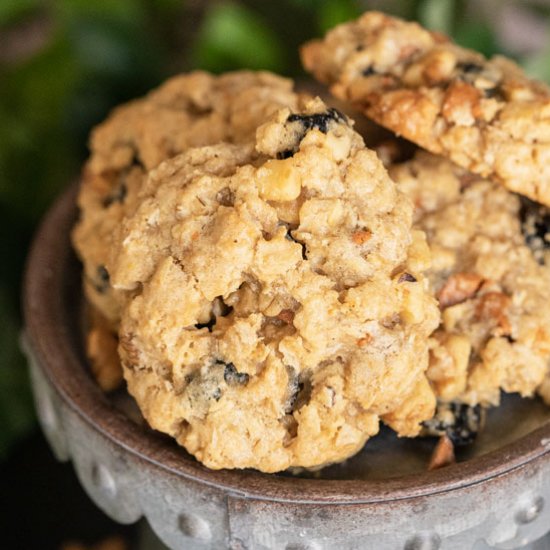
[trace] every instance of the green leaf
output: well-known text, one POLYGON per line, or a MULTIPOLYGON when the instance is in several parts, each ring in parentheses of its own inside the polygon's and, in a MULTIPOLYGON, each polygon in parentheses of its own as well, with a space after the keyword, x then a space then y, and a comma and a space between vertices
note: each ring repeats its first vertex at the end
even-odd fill
POLYGON ((0 333, 0 459, 4 459, 12 444, 30 430, 34 426, 35 421, 26 363, 18 347, 19 333, 17 319, 7 295, 7 288, 0 285, 0 325, 2 329, 0 333))
POLYGON ((0 199, 11 206, 23 218, 33 223, 61 187, 66 185, 74 151, 70 139, 64 130, 64 118, 66 107, 78 81, 78 70, 74 63, 71 47, 62 37, 56 37, 50 45, 27 62, 13 68, 3 76, 3 84, 0 88, 0 99, 2 122, 0 129, 0 199))
POLYGON ((352 0, 326 0, 320 4, 317 15, 318 19, 320 32, 324 34, 330 29, 339 24, 358 17, 361 12, 356 2, 352 0))
POLYGON ((136 26, 142 23, 145 17, 144 3, 134 0, 56 0, 55 5, 59 18, 65 21, 74 21, 81 18, 108 21, 116 21, 119 25, 124 24, 132 26, 136 26))
POLYGON ((526 72, 530 77, 550 83, 550 43, 542 52, 529 56, 522 60, 522 64, 526 72))
POLYGON ((75 54, 80 65, 88 70, 112 74, 131 71, 133 67, 133 51, 127 35, 121 28, 86 20, 73 23, 70 34, 71 40, 75 48, 75 54))
POLYGON ((149 5, 157 11, 164 13, 172 13, 182 9, 185 4, 182 0, 149 0, 149 5))
POLYGON ((196 66, 215 72, 240 68, 261 69, 280 71, 284 65, 283 53, 284 49, 279 37, 262 18, 251 10, 239 4, 231 3, 213 4, 205 14, 192 58, 196 66))
POLYGON ((295 7, 303 10, 312 11, 317 11, 320 7, 327 0, 287 0, 287 2, 295 7))
POLYGON ((488 57, 498 53, 499 49, 494 32, 487 24, 480 21, 466 20, 458 25, 454 34, 454 38, 458 44, 464 47, 476 50, 488 57))
POLYGON ((14 24, 31 13, 43 3, 38 0, 4 0, 0 2, 0 26, 14 24))
POLYGON ((453 28, 453 24, 455 5, 455 0, 425 0, 418 6, 418 20, 422 25, 431 30, 435 30, 447 34, 451 34, 453 28))

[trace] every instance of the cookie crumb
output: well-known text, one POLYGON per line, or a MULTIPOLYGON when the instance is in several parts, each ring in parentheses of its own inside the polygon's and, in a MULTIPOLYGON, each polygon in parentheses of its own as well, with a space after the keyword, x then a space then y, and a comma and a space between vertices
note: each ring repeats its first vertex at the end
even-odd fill
POLYGON ((456 462, 453 443, 447 435, 442 435, 439 439, 429 461, 428 470, 431 471, 447 466, 456 462))
POLYGON ((108 392, 113 391, 121 386, 123 379, 123 374, 118 352, 118 338, 116 334, 108 324, 105 318, 97 311, 92 310, 89 314, 90 329, 89 329, 86 340, 86 351, 89 359, 92 374, 103 391, 108 392))

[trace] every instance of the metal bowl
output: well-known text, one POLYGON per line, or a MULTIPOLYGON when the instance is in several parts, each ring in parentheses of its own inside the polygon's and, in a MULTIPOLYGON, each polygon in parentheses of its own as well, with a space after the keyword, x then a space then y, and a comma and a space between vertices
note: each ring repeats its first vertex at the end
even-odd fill
POLYGON ((29 357, 36 403, 41 425, 58 459, 72 461, 82 485, 101 509, 118 522, 131 523, 144 516, 162 541, 171 548, 292 549, 347 549, 408 550, 517 548, 543 537, 550 529, 550 412, 539 400, 524 400, 508 396, 501 407, 490 412, 486 429, 473 447, 460 455, 458 463, 436 471, 425 471, 432 441, 399 439, 388 430, 371 440, 362 452, 345 463, 301 476, 264 474, 253 471, 213 471, 204 467, 170 439, 148 428, 127 406, 130 399, 126 394, 104 395, 91 376, 84 356, 82 341, 80 267, 72 251, 68 234, 76 218, 76 184, 60 197, 42 222, 30 253, 24 285, 25 347, 29 357))

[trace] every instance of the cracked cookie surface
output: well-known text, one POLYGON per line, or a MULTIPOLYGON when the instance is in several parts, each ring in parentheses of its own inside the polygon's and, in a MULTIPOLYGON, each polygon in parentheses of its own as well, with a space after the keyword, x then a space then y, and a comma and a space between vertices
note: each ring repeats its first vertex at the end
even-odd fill
POLYGON ((441 34, 425 30, 416 23, 408 22, 376 12, 367 12, 356 21, 340 25, 329 32, 324 39, 310 42, 301 49, 304 66, 322 82, 329 84, 335 96, 352 104, 377 122, 434 153, 440 154, 473 172, 498 181, 511 190, 527 196, 536 201, 550 205, 550 89, 545 84, 528 79, 519 67, 504 57, 496 56, 489 60, 476 52, 459 47, 441 34))
POLYGON ((143 187, 140 207, 123 223, 123 236, 111 266, 111 285, 134 295, 123 314, 120 332, 120 351, 128 387, 152 427, 169 434, 210 468, 255 468, 269 473, 292 467, 315 468, 343 460, 360 450, 367 439, 378 432, 380 419, 402 435, 415 436, 424 421, 433 415, 435 399, 425 375, 428 359, 428 336, 439 324, 439 312, 423 275, 430 259, 422 232, 411 231, 412 205, 396 188, 374 152, 367 150, 344 116, 317 100, 307 103, 300 112, 284 109, 258 129, 256 147, 227 144, 191 149, 153 169, 143 187))
MULTIPOLYGON (((540 249, 541 243, 533 241, 532 233, 524 228, 521 199, 498 184, 487 181, 460 168, 443 158, 419 151, 413 160, 390 167, 390 173, 399 188, 411 198, 416 206, 415 225, 425 231, 432 254, 432 265, 427 273, 439 302, 442 314, 442 325, 433 335, 428 375, 440 400, 486 405, 498 405, 501 390, 520 393, 524 397, 531 396, 545 379, 550 358, 550 309, 544 305, 550 303, 550 268, 544 264, 540 249)), ((544 395, 544 385, 539 391, 544 395)))
POLYGON ((145 97, 116 108, 107 120, 94 129, 90 142, 90 157, 84 168, 78 203, 82 213, 73 233, 73 243, 84 265, 84 287, 87 298, 110 322, 114 330, 118 325, 121 305, 127 298, 123 292, 113 292, 108 269, 109 250, 118 237, 121 220, 134 211, 139 201, 139 194, 147 173, 161 162, 192 147, 224 142, 236 143, 253 142, 255 130, 261 121, 281 107, 295 107, 297 98, 290 80, 265 72, 241 71, 218 76, 199 71, 172 78, 145 97))

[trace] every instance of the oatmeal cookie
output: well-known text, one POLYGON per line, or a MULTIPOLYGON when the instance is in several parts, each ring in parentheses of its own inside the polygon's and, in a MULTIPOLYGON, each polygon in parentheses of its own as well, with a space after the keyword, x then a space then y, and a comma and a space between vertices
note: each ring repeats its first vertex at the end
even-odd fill
POLYGON ((329 84, 334 95, 351 103, 377 122, 432 152, 449 158, 457 164, 473 172, 498 181, 511 190, 527 196, 541 203, 550 204, 550 90, 545 84, 527 79, 519 67, 504 57, 496 56, 488 60, 476 52, 459 47, 441 34, 425 30, 416 23, 408 22, 376 12, 367 12, 356 21, 341 25, 330 31, 324 39, 308 43, 301 49, 304 66, 323 82, 329 84))
POLYGON ((499 404, 500 390, 531 396, 544 379, 550 358, 550 309, 544 305, 550 303, 550 267, 541 262, 540 249, 527 246, 532 240, 522 228, 523 211, 520 198, 499 185, 467 172, 443 158, 419 151, 414 159, 390 168, 390 173, 399 188, 411 198, 416 206, 415 225, 425 231, 432 254, 432 264, 427 273, 439 302, 442 314, 442 324, 433 335, 428 375, 440 400, 487 406, 499 404))
POLYGON ((84 287, 87 298, 110 322, 115 331, 118 324, 120 312, 120 302, 126 298, 123 293, 113 293, 107 264, 110 246, 117 239, 121 219, 135 210, 140 190, 147 173, 162 161, 193 147, 223 142, 239 143, 253 140, 257 126, 280 107, 295 108, 297 99, 291 81, 265 72, 251 72, 241 71, 218 76, 197 72, 174 77, 145 97, 117 108, 108 119, 93 131, 90 144, 91 155, 83 171, 81 188, 78 201, 82 214, 73 234, 74 245, 84 264, 84 287))
POLYGON ((428 364, 428 336, 439 324, 439 311, 422 275, 430 259, 422 232, 411 231, 412 205, 396 188, 374 152, 365 147, 344 116, 315 99, 296 112, 284 108, 258 129, 256 147, 226 144, 191 149, 151 170, 138 209, 124 222, 121 243, 111 262, 112 287, 135 294, 122 315, 119 349, 129 390, 152 427, 169 434, 209 468, 254 468, 270 473, 293 467, 315 468, 345 459, 358 451, 369 437, 377 433, 380 418, 404 436, 417 435, 422 421, 432 417, 436 400, 424 373, 428 364))
POLYGON ((117 335, 112 329, 109 323, 101 313, 89 305, 87 314, 88 320, 88 329, 86 337, 86 353, 89 360, 91 372, 97 383, 103 391, 108 392, 115 390, 120 387, 123 381, 123 375, 118 352, 118 340, 117 335))

